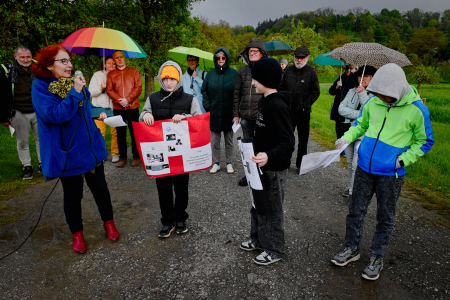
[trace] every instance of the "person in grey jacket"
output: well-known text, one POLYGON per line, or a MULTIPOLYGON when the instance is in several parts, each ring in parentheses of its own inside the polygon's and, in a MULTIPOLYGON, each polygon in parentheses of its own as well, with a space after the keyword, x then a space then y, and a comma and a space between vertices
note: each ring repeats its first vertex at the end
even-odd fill
MULTIPOLYGON (((363 106, 371 96, 371 95, 366 89, 376 71, 374 67, 370 66, 366 66, 365 71, 363 67, 358 70, 356 74, 358 80, 355 87, 349 90, 346 96, 339 106, 338 111, 341 116, 345 118, 344 124, 353 124, 358 117, 363 106)), ((349 189, 343 193, 344 198, 352 195, 354 178, 358 160, 358 150, 363 137, 361 137, 348 145, 346 149, 346 154, 348 165, 349 176, 350 180, 349 189)))
MULTIPOLYGON (((252 84, 252 76, 251 71, 254 63, 264 57, 267 57, 266 48, 261 39, 252 39, 246 46, 244 50, 239 54, 244 58, 246 65, 240 68, 237 75, 234 88, 233 111, 234 118, 232 122, 236 123, 240 121, 242 128, 244 139, 253 139, 258 109, 258 102, 260 98, 252 84)), ((239 181, 239 186, 247 186, 247 180, 245 176, 239 181)))

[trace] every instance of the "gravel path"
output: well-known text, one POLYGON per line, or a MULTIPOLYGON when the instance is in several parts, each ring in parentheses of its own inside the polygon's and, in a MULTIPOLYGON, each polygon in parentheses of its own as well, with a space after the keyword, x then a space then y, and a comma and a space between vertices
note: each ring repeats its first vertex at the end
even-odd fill
MULTIPOLYGON (((450 237, 449 222, 424 209, 412 199, 414 195, 404 189, 397 207, 397 221, 392 241, 385 258, 385 266, 378 281, 369 283, 360 277, 369 257, 369 249, 375 226, 376 199, 372 200, 367 217, 360 260, 343 268, 335 267, 330 261, 332 255, 341 250, 345 232, 345 220, 349 200, 340 195, 347 185, 347 170, 339 163, 333 163, 330 167, 299 176, 291 168, 286 186, 285 210, 286 258, 272 266, 258 266, 250 261, 258 253, 241 251, 238 245, 249 238, 250 218, 249 213, 250 203, 248 187, 238 187, 237 182, 243 175, 243 169, 237 161, 234 165, 237 173, 229 175, 223 169, 213 176, 207 171, 193 173, 190 178, 189 233, 179 236, 173 234, 169 239, 161 240, 156 236, 161 228, 159 207, 155 182, 146 176, 141 167, 132 168, 129 162, 124 169, 118 169, 110 162, 104 164, 115 210, 115 219, 122 238, 116 243, 108 242, 92 196, 86 187, 83 202, 84 231, 88 249, 85 255, 77 255, 71 249, 71 236, 62 211, 62 190, 59 184, 46 206, 40 225, 29 241, 16 253, 0 262, 0 299, 136 299, 450 299, 450 237)), ((6 204, 11 211, 21 211, 25 213, 18 222, 0 226, 0 256, 6 254, 21 243, 35 223, 43 201, 56 182, 52 181, 28 188, 25 193, 1 204, 6 204)), ((316 142, 310 141, 309 152, 324 151, 316 142)))

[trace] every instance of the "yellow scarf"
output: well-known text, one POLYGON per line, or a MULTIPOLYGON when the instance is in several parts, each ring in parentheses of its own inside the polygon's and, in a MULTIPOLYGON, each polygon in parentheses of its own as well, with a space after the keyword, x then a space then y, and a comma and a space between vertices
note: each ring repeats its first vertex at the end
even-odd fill
POLYGON ((58 81, 55 81, 51 82, 48 88, 48 91, 63 98, 63 99, 66 98, 70 91, 73 86, 74 88, 74 81, 75 77, 72 76, 67 78, 65 77, 60 78, 58 81))

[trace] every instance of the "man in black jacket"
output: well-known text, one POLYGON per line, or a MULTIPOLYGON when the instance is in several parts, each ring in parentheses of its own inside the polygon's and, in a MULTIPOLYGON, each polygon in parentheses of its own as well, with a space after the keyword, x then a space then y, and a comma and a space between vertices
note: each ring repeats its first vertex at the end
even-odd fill
MULTIPOLYGON (((256 93, 255 89, 252 85, 252 76, 251 71, 254 63, 264 57, 267 57, 266 49, 264 44, 261 39, 252 39, 247 45, 244 50, 240 53, 245 61, 246 65, 240 68, 237 75, 234 88, 233 109, 233 113, 234 117, 233 122, 236 123, 240 121, 242 128, 244 139, 253 139, 259 100, 261 96, 256 93)), ((239 181, 239 185, 244 186, 248 185, 245 176, 239 181)))
POLYGON ((253 141, 254 149, 257 155, 252 157, 253 161, 258 164, 262 171, 261 180, 263 187, 263 191, 254 193, 254 201, 255 207, 251 207, 251 240, 241 244, 240 248, 245 251, 264 250, 261 254, 254 258, 253 262, 260 265, 268 265, 280 260, 284 257, 284 212, 283 208, 284 196, 284 188, 292 154, 295 149, 295 140, 292 127, 290 106, 291 100, 291 93, 277 92, 282 76, 282 71, 278 62, 272 58, 264 58, 256 62, 252 70, 253 85, 256 89, 256 93, 264 95, 259 100, 255 134, 253 141))
POLYGON ((294 131, 297 126, 298 140, 298 152, 296 162, 296 167, 299 169, 301 165, 303 155, 307 155, 307 146, 309 137, 311 106, 317 100, 320 95, 320 88, 316 70, 314 68, 307 64, 309 58, 310 52, 307 47, 302 46, 297 48, 294 52, 295 58, 295 64, 286 68, 280 88, 280 90, 289 91, 293 93, 293 101, 291 107, 293 117, 292 122, 294 131))
POLYGON ((0 122, 5 126, 14 128, 17 142, 17 147, 18 155, 23 167, 23 179, 32 179, 34 174, 33 168, 31 164, 31 158, 29 148, 29 138, 30 130, 32 128, 36 145, 37 156, 40 164, 40 154, 37 121, 31 98, 31 86, 35 76, 31 73, 32 57, 31 51, 27 47, 19 46, 15 48, 14 62, 7 66, 2 64, 0 68, 0 89, 2 93, 1 99, 2 105, 0 117, 0 122))

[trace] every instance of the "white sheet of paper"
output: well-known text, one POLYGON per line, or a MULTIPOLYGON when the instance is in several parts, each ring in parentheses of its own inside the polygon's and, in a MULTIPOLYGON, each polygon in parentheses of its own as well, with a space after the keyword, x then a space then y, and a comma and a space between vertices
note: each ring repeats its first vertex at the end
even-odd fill
POLYGON ((263 190, 262 184, 258 173, 260 172, 259 168, 258 168, 256 163, 251 160, 252 156, 254 156, 253 146, 252 143, 244 143, 240 140, 238 140, 239 147, 244 168, 245 174, 250 187, 256 190, 263 190))
POLYGON ((116 127, 127 126, 127 125, 123 120, 122 116, 118 115, 118 116, 109 117, 105 119, 104 118, 104 122, 108 125, 112 127, 116 127))
POLYGON ((237 131, 241 126, 239 123, 233 123, 232 128, 233 132, 236 133, 237 131))
POLYGON ((188 121, 181 121, 180 123, 168 122, 162 122, 163 133, 164 135, 164 139, 168 149, 168 156, 175 156, 182 155, 183 151, 191 149, 190 141, 189 126, 188 121))
POLYGON ((307 173, 320 167, 326 168, 330 163, 335 162, 340 162, 339 156, 345 149, 348 145, 347 143, 342 149, 322 152, 318 152, 305 155, 302 159, 302 162, 299 175, 302 175, 307 173))
POLYGON ((144 162, 145 168, 148 175, 161 175, 170 173, 170 166, 168 160, 168 153, 167 148, 165 142, 150 142, 146 143, 140 143, 141 147, 142 155, 144 162))
POLYGON ((182 157, 183 161, 184 169, 185 172, 189 172, 207 168, 212 165, 212 158, 211 143, 207 144, 207 145, 188 150, 183 151, 182 157))
POLYGON ((9 128, 11 135, 11 137, 13 137, 15 130, 10 124, 9 128))

